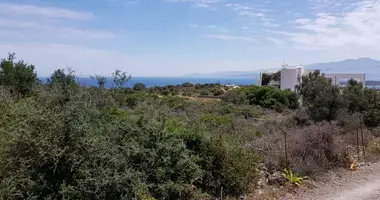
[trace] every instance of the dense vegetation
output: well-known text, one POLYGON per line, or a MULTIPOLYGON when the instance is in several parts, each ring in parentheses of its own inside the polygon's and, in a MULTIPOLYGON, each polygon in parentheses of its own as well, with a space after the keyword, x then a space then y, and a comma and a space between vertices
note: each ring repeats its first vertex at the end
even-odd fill
POLYGON ((271 73, 263 73, 262 76, 261 85, 264 86, 270 85, 271 82, 279 84, 281 80, 281 71, 277 71, 279 72, 271 73))
POLYGON ((21 61, 16 61, 13 53, 8 58, 1 60, 0 79, 0 170, 0 199, 209 199, 220 195, 234 197, 251 192, 255 187, 259 178, 259 171, 264 169, 269 173, 289 168, 303 175, 335 166, 343 162, 347 152, 342 147, 349 147, 353 141, 347 124, 353 125, 349 120, 357 114, 363 115, 365 124, 372 128, 380 124, 377 90, 362 89, 359 84, 352 82, 342 92, 328 84, 328 80, 319 74, 313 74, 305 79, 299 89, 307 109, 299 108, 298 97, 292 91, 282 91, 277 88, 249 86, 232 89, 216 84, 195 85, 188 83, 182 85, 148 88, 143 84, 137 84, 131 89, 122 87, 131 77, 120 71, 113 73, 113 89, 104 89, 106 78, 94 75, 99 87, 81 87, 77 82, 73 71, 57 69, 46 84, 42 84, 38 79, 33 66, 21 61), (339 126, 329 123, 317 124, 312 121, 339 120, 339 126), (293 145, 284 149, 284 133, 293 145), (198 96, 217 96, 222 99, 204 100, 198 96), (285 150, 290 158, 285 157, 285 150))

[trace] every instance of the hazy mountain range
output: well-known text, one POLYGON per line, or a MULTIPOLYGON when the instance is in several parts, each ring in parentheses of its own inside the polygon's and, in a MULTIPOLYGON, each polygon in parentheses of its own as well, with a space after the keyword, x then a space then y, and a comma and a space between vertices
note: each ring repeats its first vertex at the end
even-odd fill
MULTIPOLYGON (((357 59, 349 59, 337 62, 319 63, 305 65, 305 68, 310 69, 318 69, 325 73, 366 73, 366 80, 380 80, 380 61, 369 58, 359 58, 357 59)), ((189 74, 184 77, 205 77, 209 78, 220 77, 241 78, 245 78, 250 77, 255 78, 262 72, 281 69, 279 68, 274 68, 272 69, 266 69, 251 71, 229 71, 210 73, 205 73, 189 74)))

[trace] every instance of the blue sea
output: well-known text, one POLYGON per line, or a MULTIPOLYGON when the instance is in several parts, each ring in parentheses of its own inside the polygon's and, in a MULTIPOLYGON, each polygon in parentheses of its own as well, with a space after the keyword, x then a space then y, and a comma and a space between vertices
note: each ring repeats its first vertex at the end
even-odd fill
MULTIPOLYGON (((243 85, 252 85, 256 84, 256 79, 252 78, 235 78, 237 77, 229 78, 204 78, 174 77, 132 77, 127 83, 124 87, 133 87, 137 83, 143 83, 147 87, 161 86, 172 85, 179 85, 188 82, 195 84, 218 83, 222 85, 228 84, 243 85)), ((81 86, 97 86, 97 81, 88 77, 79 77, 78 80, 81 86)), ((105 87, 108 88, 112 87, 113 80, 111 77, 107 79, 105 87)), ((42 82, 46 82, 48 78, 40 78, 42 82)))

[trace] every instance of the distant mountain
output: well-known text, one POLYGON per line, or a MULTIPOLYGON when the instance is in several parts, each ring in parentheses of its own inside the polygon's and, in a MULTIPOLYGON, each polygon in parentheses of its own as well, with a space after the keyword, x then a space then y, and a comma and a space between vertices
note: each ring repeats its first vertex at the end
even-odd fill
MULTIPOLYGON (((325 73, 366 73, 366 80, 380 80, 380 61, 369 58, 360 58, 356 59, 348 59, 341 61, 336 62, 320 63, 310 64, 305 66, 305 68, 310 69, 318 69, 325 73)), ((279 68, 269 69, 265 69, 253 71, 230 71, 210 73, 202 73, 185 75, 185 77, 197 77, 195 78, 205 77, 209 78, 218 77, 242 78, 247 77, 256 77, 262 72, 281 69, 279 68)))
POLYGON ((366 75, 366 79, 369 80, 380 80, 380 61, 369 58, 359 58, 357 59, 349 59, 337 62, 322 63, 312 64, 305 66, 306 68, 311 69, 318 69, 325 73, 365 73, 366 75))
POLYGON ((314 69, 318 69, 330 71, 349 71, 347 72, 355 71, 359 71, 363 70, 364 67, 366 69, 364 70, 375 69, 380 70, 380 61, 369 58, 360 58, 356 59, 349 59, 337 62, 320 63, 312 64, 307 65, 306 68, 314 69))

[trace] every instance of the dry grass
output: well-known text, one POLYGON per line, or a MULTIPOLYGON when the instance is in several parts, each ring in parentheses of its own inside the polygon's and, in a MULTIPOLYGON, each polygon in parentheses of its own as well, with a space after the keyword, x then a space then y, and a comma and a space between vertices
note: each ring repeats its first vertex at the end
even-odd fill
MULTIPOLYGON (((286 124, 273 121, 264 123, 258 127, 258 131, 263 133, 263 135, 251 142, 251 146, 260 152, 264 159, 265 165, 269 173, 289 167, 295 171, 304 175, 310 175, 316 172, 330 169, 337 166, 346 167, 355 162, 360 162, 364 161, 364 155, 361 137, 361 133, 359 130, 359 146, 360 144, 359 159, 357 152, 357 132, 353 130, 349 131, 341 127, 334 123, 324 123, 314 124, 307 126, 297 126, 288 122, 286 124), (285 132, 287 143, 287 159, 285 152, 285 132)), ((370 152, 380 152, 380 139, 374 140, 374 134, 367 129, 363 129, 364 143, 364 147, 368 144, 366 160, 371 160, 374 154, 370 152)))

